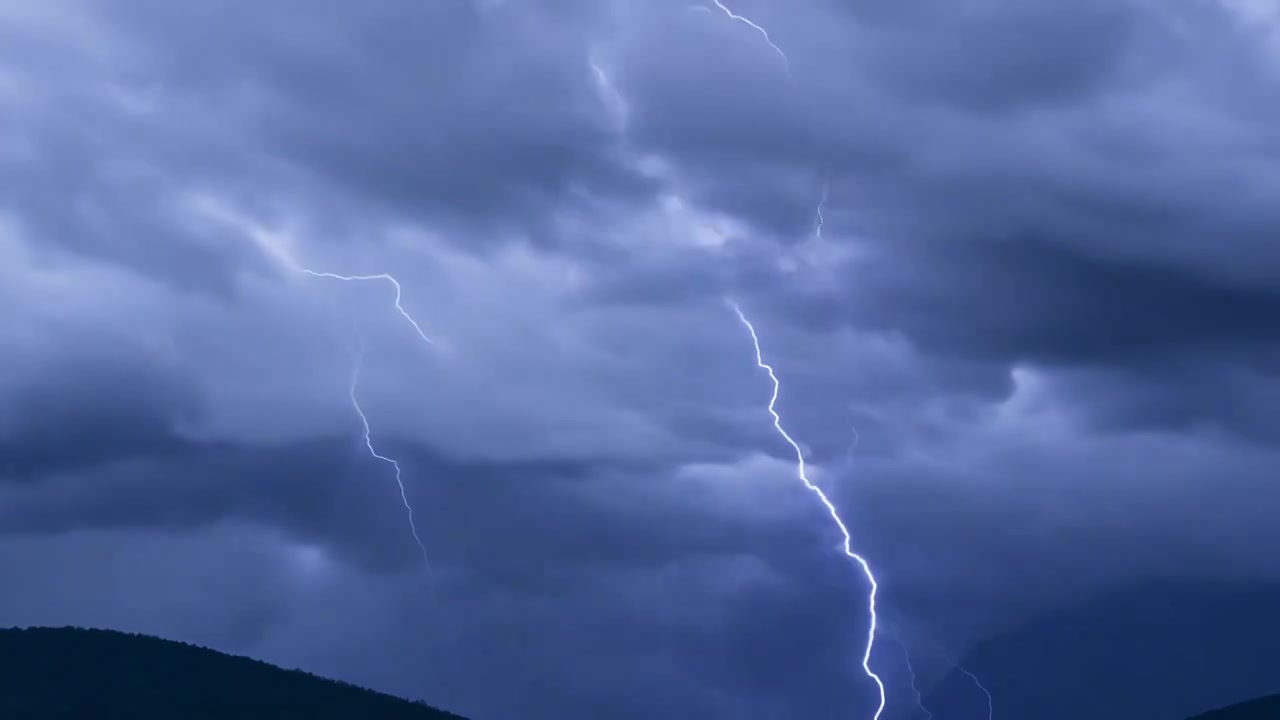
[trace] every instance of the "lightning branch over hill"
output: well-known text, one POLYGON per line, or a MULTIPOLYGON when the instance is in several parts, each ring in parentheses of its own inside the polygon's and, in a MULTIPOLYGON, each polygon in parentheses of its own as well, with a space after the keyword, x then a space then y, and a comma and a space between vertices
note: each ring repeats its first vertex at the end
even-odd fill
MULTIPOLYGON (((430 570, 432 564, 425 545, 417 531, 417 526, 413 521, 413 508, 404 489, 404 483, 399 462, 375 450, 368 418, 356 397, 356 388, 360 382, 360 372, 365 362, 365 348, 362 342, 356 357, 356 368, 352 371, 348 395, 364 430, 365 446, 373 458, 388 463, 396 473, 396 486, 401 494, 401 500, 408 515, 408 528, 413 535, 413 540, 422 552, 422 560, 430 570)), ((294 261, 291 256, 283 255, 283 261, 295 272, 318 278, 338 279, 337 281, 351 282, 386 281, 396 290, 396 310, 406 321, 421 340, 429 345, 436 344, 402 305, 403 291, 398 280, 388 273, 379 273, 363 275, 340 275, 336 273, 322 273, 306 268, 294 261)))
POLYGON ((394 472, 394 477, 399 490, 402 501, 407 513, 408 522, 412 535, 422 554, 424 562, 430 569, 430 562, 427 550, 418 533, 414 519, 414 512, 411 504, 408 499, 400 465, 395 459, 381 454, 376 450, 373 444, 370 424, 366 415, 361 407, 357 398, 357 390, 360 374, 363 364, 364 349, 363 344, 359 351, 349 387, 349 396, 352 404, 361 422, 363 430, 363 441, 370 455, 374 458, 391 466, 394 472))
POLYGON ((766 371, 773 384, 773 391, 767 409, 773 419, 773 427, 794 451, 797 464, 797 475, 807 489, 820 500, 842 535, 844 554, 858 565, 869 583, 868 610, 870 618, 868 634, 861 666, 877 687, 880 701, 872 720, 879 720, 886 704, 886 693, 883 681, 870 667, 871 657, 876 638, 877 622, 876 602, 878 587, 873 571, 866 559, 853 550, 850 532, 833 504, 822 489, 809 479, 803 452, 798 444, 783 427, 776 405, 780 391, 780 381, 773 367, 764 361, 759 338, 755 329, 738 304, 731 299, 725 300, 751 335, 757 367, 766 371))
MULTIPOLYGON (((424 562, 429 570, 431 566, 428 552, 416 528, 413 509, 407 495, 399 463, 392 458, 379 454, 372 443, 370 423, 358 401, 356 392, 363 363, 364 347, 361 343, 349 388, 349 395, 352 405, 362 423, 364 444, 372 457, 392 466, 396 483, 406 512, 411 533, 422 554, 424 562)), ((276 245, 272 245, 274 255, 287 267, 294 272, 312 277, 350 282, 364 282, 381 281, 390 284, 394 291, 394 306, 399 315, 409 324, 420 339, 429 345, 435 344, 418 322, 402 305, 403 290, 399 281, 391 274, 383 273, 348 275, 313 270, 301 265, 286 251, 276 245)))
MULTIPOLYGON (((238 213, 214 197, 199 196, 192 198, 192 209, 206 217, 228 224, 245 233, 266 255, 291 272, 312 277, 349 282, 386 282, 394 289, 394 306, 399 315, 409 324, 420 339, 429 345, 436 345, 419 323, 403 306, 403 290, 400 282, 390 273, 380 273, 348 275, 314 270, 305 266, 296 259, 287 236, 272 230, 259 222, 238 213)), ((349 387, 349 398, 362 424, 364 444, 372 457, 393 467, 396 482, 407 513, 411 532, 429 568, 430 564, 428 554, 415 525, 412 506, 408 500, 400 466, 396 460, 378 453, 372 442, 370 424, 357 398, 357 388, 363 363, 364 347, 361 343, 349 387)))

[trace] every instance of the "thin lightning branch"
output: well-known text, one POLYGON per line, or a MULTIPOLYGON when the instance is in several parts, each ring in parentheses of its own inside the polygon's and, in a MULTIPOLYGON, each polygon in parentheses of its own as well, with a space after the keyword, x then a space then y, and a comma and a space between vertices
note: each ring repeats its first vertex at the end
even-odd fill
MULTIPOLYGON (((958 671, 968 677, 973 683, 985 696, 987 700, 988 720, 993 720, 994 714, 994 703, 992 693, 985 687, 977 676, 959 664, 950 653, 931 643, 930 654, 947 661, 949 667, 958 671)), ((903 644, 904 651, 906 651, 906 644, 900 639, 903 644)), ((916 638, 915 643, 921 642, 921 638, 916 638)))
POLYGON ((909 650, 905 642, 898 641, 902 648, 905 664, 909 674, 910 680, 910 688, 914 692, 918 706, 923 713, 927 716, 927 720, 933 720, 933 714, 924 706, 922 694, 917 684, 917 678, 912 663, 909 650))
POLYGON ((822 193, 816 209, 816 218, 815 239, 821 240, 824 223, 823 210, 828 198, 830 187, 830 180, 824 182, 822 193))
POLYGON ((867 676, 873 680, 878 688, 879 703, 872 720, 879 720, 886 704, 886 693, 883 681, 870 667, 871 657, 875 642, 877 626, 876 600, 878 589, 878 584, 869 563, 852 549, 851 535, 834 505, 823 491, 808 478, 806 465, 801 447, 782 426, 780 416, 775 407, 780 391, 780 382, 773 367, 764 361, 758 336, 754 327, 737 304, 731 300, 725 300, 749 332, 753 343, 757 367, 767 372, 773 384, 773 391, 767 409, 773 419, 773 426, 778 433, 794 450, 797 462, 797 475, 808 490, 818 497, 843 536, 843 553, 860 567, 870 586, 868 601, 870 619, 868 635, 861 665, 867 676))
POLYGON ((427 343, 434 345, 434 341, 428 337, 419 324, 405 309, 402 305, 402 289, 400 284, 394 277, 387 273, 347 276, 324 272, 319 272, 295 265, 295 270, 316 277, 334 279, 345 281, 362 281, 385 280, 393 286, 395 293, 394 303, 397 310, 402 317, 410 323, 420 338, 427 343))
POLYGON ((853 454, 860 444, 860 435, 855 425, 851 421, 849 426, 852 436, 852 441, 847 449, 846 456, 846 465, 851 466, 853 462, 853 454))
POLYGON ((378 453, 372 442, 370 424, 357 399, 356 393, 361 369, 363 364, 363 347, 358 356, 357 363, 351 379, 349 390, 349 396, 352 404, 362 424, 363 430, 363 440, 370 455, 376 459, 392 466, 396 482, 407 514, 409 526, 413 537, 421 551, 426 564, 430 569, 430 562, 426 548, 418 533, 414 519, 413 509, 407 497, 406 489, 402 479, 401 468, 396 460, 378 453))
POLYGON ((747 18, 735 13, 720 0, 713 0, 715 6, 731 19, 745 24, 761 34, 764 40, 782 59, 786 71, 790 76, 790 62, 788 57, 782 49, 776 44, 772 40, 766 29, 747 18))
POLYGON ((970 678, 973 682, 985 695, 987 699, 988 715, 988 720, 992 720, 994 712, 992 695, 988 689, 982 684, 978 677, 960 665, 956 665, 956 669, 970 678))
POLYGON ((398 280, 388 273, 360 275, 343 275, 312 270, 299 263, 291 251, 289 238, 249 218, 241 215, 215 198, 206 196, 192 197, 192 209, 206 217, 228 224, 244 233, 268 256, 290 271, 315 277, 348 281, 387 281, 393 286, 395 293, 395 307, 402 317, 410 323, 420 338, 429 344, 435 344, 402 305, 402 289, 398 280))

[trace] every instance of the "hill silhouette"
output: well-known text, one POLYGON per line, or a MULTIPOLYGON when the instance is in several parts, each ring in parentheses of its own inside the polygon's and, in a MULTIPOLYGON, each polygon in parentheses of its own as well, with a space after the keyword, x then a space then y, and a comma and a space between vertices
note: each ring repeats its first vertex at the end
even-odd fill
POLYGON ((74 628, 0 629, 0 718, 7 720, 67 720, 89 718, 216 720, 348 720, 355 718, 374 720, 462 720, 458 716, 417 703, 295 670, 287 670, 252 659, 228 655, 205 648, 143 635, 74 628))
POLYGON ((1195 716, 1188 720, 1274 720, 1280 717, 1280 694, 1277 694, 1259 698, 1195 716))

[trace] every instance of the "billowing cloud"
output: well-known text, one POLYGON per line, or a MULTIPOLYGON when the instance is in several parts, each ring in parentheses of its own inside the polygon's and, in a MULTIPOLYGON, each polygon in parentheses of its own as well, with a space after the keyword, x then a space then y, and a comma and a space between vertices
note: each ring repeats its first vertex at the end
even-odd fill
MULTIPOLYGON (((0 601, 0 622, 101 624, 205 642, 436 702, 477 717, 854 716, 872 700, 859 668, 866 591, 820 508, 804 490, 765 410, 771 388, 725 298, 745 308, 784 384, 778 407, 881 576, 885 617, 954 650, 1112 588, 1165 579, 1275 581, 1280 565, 1256 549, 1273 543, 1277 437, 1280 189, 1275 18, 1249 3, 1196 0, 1016 6, 1006 1, 733 3, 786 52, 785 64, 757 31, 711 7, 639 2, 214 3, 105 5, 72 1, 0 10, 0 335, 0 553, 18 591, 0 601), (354 388, 379 451, 399 459, 432 567, 423 569, 389 467, 368 456, 349 393, 354 388), (396 310, 391 282, 310 276, 301 269, 346 276, 393 274, 426 343, 396 310)), ((890 670, 893 717, 912 696, 890 670)), ((890 641, 873 660, 899 663, 890 641)))

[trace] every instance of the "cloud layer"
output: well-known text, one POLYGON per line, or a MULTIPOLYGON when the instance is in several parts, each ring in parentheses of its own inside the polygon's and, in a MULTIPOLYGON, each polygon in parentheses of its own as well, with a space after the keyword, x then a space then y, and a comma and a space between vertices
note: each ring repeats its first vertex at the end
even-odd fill
MULTIPOLYGON (((1045 610, 1146 578, 1277 579, 1280 562, 1255 550, 1274 542, 1280 387, 1280 203, 1276 19, 1245 2, 1082 2, 1034 7, 990 0, 732 5, 768 30, 787 63, 751 28, 710 7, 664 2, 209 3, 105 5, 70 1, 0 11, 0 335, 0 559, 15 591, 0 600, 0 623, 102 624, 203 642, 425 699, 477 717, 848 717, 874 705, 858 669, 866 592, 768 422, 769 385, 724 297, 743 304, 784 384, 779 408, 882 577, 887 615, 955 651, 1045 610), (362 347, 358 394, 379 450, 400 460, 433 568, 422 569, 389 468, 367 455, 347 392, 362 347), (299 268, 342 275, 394 274, 430 345, 396 312, 391 283, 308 277, 299 268)), ((891 713, 906 719, 911 691, 893 682, 891 713)), ((876 662, 901 662, 887 643, 876 662)))

